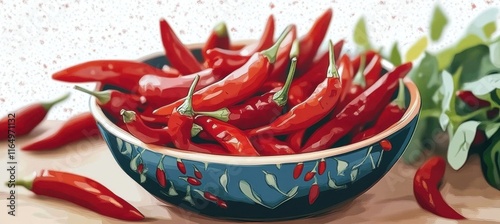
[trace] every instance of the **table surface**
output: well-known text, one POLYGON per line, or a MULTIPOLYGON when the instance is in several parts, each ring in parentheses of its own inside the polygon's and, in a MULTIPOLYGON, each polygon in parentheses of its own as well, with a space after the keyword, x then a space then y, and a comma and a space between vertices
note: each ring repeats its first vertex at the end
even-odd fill
MULTIPOLYGON (((174 206, 164 204, 154 198, 124 173, 115 162, 103 139, 85 139, 56 150, 38 153, 28 153, 17 149, 16 154, 16 159, 18 163, 16 169, 18 179, 31 176, 33 172, 42 169, 57 169, 84 175, 96 180, 138 208, 148 218, 140 223, 234 223, 234 222, 209 218, 179 209, 174 206)), ((412 179, 416 168, 406 165, 400 160, 385 177, 372 188, 349 204, 333 212, 316 217, 278 223, 396 223, 409 221, 413 223, 458 223, 456 221, 440 218, 421 209, 415 201, 412 192, 412 179)), ((500 192, 489 186, 483 178, 478 157, 471 157, 469 162, 459 171, 447 170, 444 184, 441 191, 446 201, 458 211, 470 219, 461 223, 500 223, 500 192)), ((10 216, 6 207, 8 194, 6 186, 0 185, 0 196, 3 210, 0 214, 0 220, 4 223, 39 223, 50 224, 54 223, 89 224, 106 223, 110 224, 127 223, 123 221, 106 217, 64 201, 36 195, 20 187, 16 187, 16 217, 10 216)), ((18 146, 49 129, 61 125, 61 121, 46 121, 28 136, 16 138, 16 142, 18 146)), ((0 155, 0 163, 7 165, 7 142, 0 140, 0 151, 5 152, 0 155)), ((2 181, 6 180, 8 173, 4 168, 1 175, 2 181)))

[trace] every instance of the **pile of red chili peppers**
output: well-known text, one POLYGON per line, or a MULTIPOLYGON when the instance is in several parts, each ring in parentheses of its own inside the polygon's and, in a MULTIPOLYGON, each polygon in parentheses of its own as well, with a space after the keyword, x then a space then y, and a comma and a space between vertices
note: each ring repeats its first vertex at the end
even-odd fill
MULTIPOLYGON (((363 52, 354 58, 342 53, 343 39, 335 43, 327 39, 327 32, 334 13, 329 9, 319 16, 304 36, 298 36, 296 25, 289 25, 280 34, 276 36, 274 16, 269 16, 262 35, 257 42, 242 46, 232 44, 225 23, 220 23, 215 27, 202 48, 202 58, 197 58, 180 40, 165 18, 159 21, 159 28, 166 57, 170 63, 159 69, 142 62, 123 60, 95 60, 68 67, 51 75, 54 80, 75 83, 97 82, 98 87, 112 87, 104 91, 91 91, 75 85, 76 90, 92 95, 110 120, 143 142, 203 153, 243 156, 265 156, 295 154, 323 150, 339 144, 339 140, 347 138, 354 142, 369 138, 396 123, 405 112, 403 84, 400 80, 412 69, 412 63, 403 64, 387 72, 382 70, 380 55, 373 51, 363 52), (327 50, 319 48, 326 40, 329 46, 327 50), (398 97, 394 100, 393 95, 398 92, 398 97)), ((90 113, 83 113, 69 120, 55 132, 40 136, 20 149, 34 151, 59 148, 65 144, 99 134, 95 121, 90 113)), ((18 130, 17 136, 28 134, 43 120, 51 107, 67 98, 66 96, 53 102, 34 104, 16 111, 18 130)), ((128 205, 108 214, 120 218, 141 219, 142 215, 128 205)), ((27 186, 42 194, 54 196, 55 192, 49 193, 42 189, 50 185, 46 176, 27 186)), ((0 120, 0 128, 8 127, 9 117, 0 120)), ((8 130, 0 129, 0 140, 9 136, 8 130)), ((107 192, 115 201, 120 201, 118 197, 107 192)), ((51 171, 54 176, 69 176, 51 171)), ((84 190, 72 186, 75 190, 74 194, 84 190)), ((59 193, 60 198, 72 199, 59 193)))

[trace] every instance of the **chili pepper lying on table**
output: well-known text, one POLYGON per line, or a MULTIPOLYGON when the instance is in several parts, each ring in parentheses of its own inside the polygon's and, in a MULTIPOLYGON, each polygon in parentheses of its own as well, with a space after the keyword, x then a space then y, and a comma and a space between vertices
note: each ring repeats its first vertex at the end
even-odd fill
POLYGON ((166 20, 162 18, 159 23, 162 43, 165 50, 166 57, 167 57, 171 65, 176 69, 183 75, 195 73, 200 71, 204 69, 203 65, 199 63, 195 56, 192 53, 180 40, 173 30, 170 25, 166 20))
POLYGON ((334 115, 334 117, 323 124, 309 137, 301 151, 304 152, 311 152, 325 149, 331 146, 351 131, 355 127, 367 123, 382 112, 386 105, 390 103, 392 97, 398 85, 398 80, 405 77, 412 67, 412 63, 410 62, 401 65, 397 67, 383 76, 373 85, 353 100, 339 113, 334 115))
POLYGON ((24 106, 15 111, 13 111, 6 116, 0 119, 0 140, 11 139, 25 135, 27 135, 43 121, 52 107, 66 100, 71 95, 68 93, 60 97, 51 101, 34 103, 24 106))
POLYGON ((129 221, 138 221, 144 219, 144 215, 133 206, 126 201, 98 182, 92 179, 79 175, 65 172, 50 170, 40 170, 32 180, 17 180, 15 183, 16 186, 23 186, 37 195, 46 196, 61 199, 73 203, 98 213, 106 216, 129 221))
POLYGON ((125 60, 95 60, 75 65, 57 72, 51 76, 55 80, 74 83, 93 82, 98 82, 102 85, 111 85, 120 88, 124 91, 131 92, 135 92, 139 81, 145 74, 154 75, 160 77, 178 77, 180 74, 167 73, 160 69, 151 66, 145 63, 125 60))
POLYGON ((272 46, 274 41, 275 23, 274 17, 270 15, 267 20, 263 33, 261 37, 257 43, 251 44, 244 47, 239 50, 229 50, 218 48, 209 49, 205 52, 206 54, 206 61, 207 67, 215 68, 216 73, 229 73, 237 69, 245 64, 249 60, 252 55, 256 53, 264 50, 272 46))
POLYGON ((295 154, 295 151, 286 143, 277 139, 273 137, 269 138, 252 138, 251 141, 256 150, 258 151, 260 155, 265 156, 280 155, 295 154))
POLYGON ((397 98, 394 100, 383 109, 383 111, 377 119, 373 126, 356 134, 351 140, 351 144, 352 143, 358 142, 369 138, 374 136, 379 133, 387 129, 391 126, 395 124, 402 118, 406 110, 405 95, 405 89, 404 84, 402 78, 399 81, 399 89, 397 98))
POLYGON ((201 126, 203 130, 211 136, 228 151, 230 155, 247 156, 258 156, 259 154, 252 144, 250 140, 244 132, 240 130, 236 127, 224 122, 217 119, 206 116, 197 116, 195 119, 195 123, 201 126))
MULTIPOLYGON (((287 35, 294 27, 289 25, 279 38, 277 42, 270 48, 264 51, 255 54, 249 59, 245 65, 234 71, 223 79, 204 88, 199 90, 194 94, 192 103, 195 111, 208 111, 215 110, 232 105, 254 94, 266 80, 273 64, 277 61, 276 56, 280 45, 287 35)), ((172 114, 174 109, 182 104, 185 99, 181 99, 159 108, 152 112, 157 115, 162 115, 166 116, 172 114)))
POLYGON ((279 117, 269 124, 262 127, 253 129, 248 132, 251 137, 258 135, 269 133, 273 135, 279 135, 288 134, 308 127, 319 121, 333 109, 339 99, 342 89, 342 85, 340 77, 335 64, 333 44, 330 40, 329 45, 329 52, 330 64, 323 82, 319 84, 309 98, 308 98, 303 102, 290 109, 287 113, 279 117))
MULTIPOLYGON (((228 152, 218 145, 210 144, 197 144, 191 141, 191 137, 198 133, 193 133, 194 121, 194 117, 195 113, 192 107, 192 97, 195 91, 195 88, 199 80, 199 76, 196 76, 191 85, 189 90, 185 101, 178 107, 174 111, 171 115, 168 122, 168 132, 172 139, 174 146, 179 149, 191 151, 204 153, 219 154, 224 154, 228 152)), ((199 131, 203 130, 206 131, 202 125, 199 131)))
MULTIPOLYGON (((296 76, 294 80, 291 85, 288 100, 288 106, 293 107, 307 99, 312 93, 316 87, 318 85, 325 79, 325 75, 324 75, 327 71, 329 64, 329 52, 328 50, 318 55, 318 56, 313 62, 309 69, 305 73, 299 77, 296 76)), ((344 43, 343 39, 334 44, 334 55, 335 61, 339 61, 340 53, 342 49, 344 43)), ((300 71, 295 73, 300 74, 300 71)))
POLYGON ((210 49, 217 48, 225 49, 229 49, 230 45, 230 41, 228 32, 226 24, 224 22, 220 22, 213 28, 207 40, 203 46, 201 50, 203 57, 206 61, 207 56, 206 52, 210 49))
POLYGON ((446 218, 460 220, 467 219, 457 212, 449 205, 448 205, 439 191, 439 186, 445 173, 446 163, 444 159, 435 155, 429 159, 416 171, 413 182, 413 190, 415 198, 418 203, 422 208, 439 216, 446 218))
POLYGON ((259 127, 273 121, 282 114, 283 108, 287 102, 289 87, 293 79, 297 62, 297 58, 292 58, 292 62, 286 82, 282 89, 274 93, 271 91, 260 96, 253 97, 239 104, 214 111, 204 112, 197 111, 196 114, 201 115, 209 116, 223 121, 240 129, 244 130, 259 127))
POLYGON ((95 136, 100 136, 96 122, 93 116, 90 112, 84 112, 84 113, 74 116, 69 119, 63 124, 55 130, 50 130, 42 135, 38 136, 27 143, 21 147, 22 150, 29 151, 39 151, 55 149, 76 141, 95 136))

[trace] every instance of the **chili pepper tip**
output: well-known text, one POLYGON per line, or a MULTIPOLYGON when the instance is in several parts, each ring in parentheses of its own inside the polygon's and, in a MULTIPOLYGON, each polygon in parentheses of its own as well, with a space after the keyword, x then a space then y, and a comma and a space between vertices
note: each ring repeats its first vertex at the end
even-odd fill
POLYGON ((228 32, 227 27, 225 22, 221 22, 219 23, 215 26, 213 30, 215 31, 215 34, 219 37, 226 37, 228 36, 228 32))
POLYGON ((335 56, 334 46, 332 41, 330 39, 329 41, 329 62, 330 62, 327 73, 327 77, 332 78, 336 78, 340 77, 338 70, 336 67, 335 56))
POLYGON ((128 111, 124 109, 123 108, 120 112, 121 117, 122 116, 124 123, 131 123, 131 122, 136 120, 136 113, 133 111, 128 111))
POLYGON ((279 37, 275 44, 269 48, 261 52, 269 61, 273 65, 276 60, 276 59, 280 46, 283 41, 287 36, 289 32, 293 30, 296 27, 293 25, 288 25, 279 37))
POLYGON ((42 103, 41 104, 43 108, 47 111, 52 107, 57 104, 64 101, 69 98, 70 94, 71 95, 70 93, 66 93, 60 97, 51 101, 46 102, 42 103))
POLYGON ((89 90, 77 85, 75 85, 74 88, 75 89, 88 94, 95 97, 99 102, 99 103, 104 104, 108 103, 111 99, 111 95, 109 92, 103 91, 93 91, 89 90))

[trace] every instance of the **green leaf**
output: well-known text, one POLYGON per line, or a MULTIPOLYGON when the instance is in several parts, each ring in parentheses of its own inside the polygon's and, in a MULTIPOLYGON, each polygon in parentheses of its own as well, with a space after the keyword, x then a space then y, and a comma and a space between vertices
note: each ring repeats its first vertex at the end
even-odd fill
POLYGON ((447 160, 450 165, 453 169, 458 170, 464 165, 468 157, 468 153, 471 144, 474 139, 476 132, 478 126, 479 126, 480 122, 476 121, 466 121, 459 126, 456 132, 452 136, 448 147, 447 156, 447 160))
POLYGON ((500 132, 497 132, 492 136, 491 143, 488 147, 482 154, 481 158, 482 168, 483 174, 487 182, 493 187, 500 190, 500 132))
POLYGON ((488 139, 494 135, 500 128, 500 122, 498 123, 490 123, 486 124, 484 130, 485 134, 488 139))
POLYGON ((409 49, 405 56, 405 61, 408 62, 416 60, 425 50, 426 49, 428 44, 428 40, 426 36, 422 37, 412 46, 409 49))
POLYGON ((438 62, 438 69, 441 70, 442 70, 448 67, 453 60, 453 59, 455 55, 455 48, 453 47, 451 47, 444 50, 443 50, 436 55, 438 62))
MULTIPOLYGON (((466 32, 470 34, 474 34, 480 37, 481 39, 486 40, 488 35, 484 32, 485 28, 483 27, 492 25, 488 25, 492 22, 494 22, 497 20, 498 8, 492 8, 488 10, 487 10, 482 13, 471 22, 466 32)), ((487 28, 490 29, 492 28, 487 28)))
POLYGON ((456 88, 460 89, 463 83, 475 81, 489 74, 500 73, 500 68, 493 65, 490 59, 489 51, 489 47, 485 45, 481 44, 467 49, 459 53, 454 57, 453 61, 447 69, 450 73, 454 74, 460 66, 463 68, 459 86, 456 88))
POLYGON ((474 95, 478 95, 479 96, 487 94, 497 89, 500 89, 500 73, 498 74, 493 74, 485 76, 480 79, 473 82, 464 83, 463 88, 464 90, 468 90, 472 92, 474 95))
POLYGON ((361 17, 356 24, 355 27, 353 36, 354 42, 365 49, 369 49, 371 48, 371 44, 370 44, 367 31, 364 17, 361 17))
POLYGON ((433 109, 440 106, 440 102, 434 102, 432 99, 434 93, 441 87, 442 81, 440 77, 439 78, 438 63, 436 57, 426 52, 424 56, 420 62, 408 75, 413 81, 420 90, 421 100, 422 106, 422 110, 429 109, 433 109))
POLYGON ((493 21, 491 22, 490 22, 483 26, 483 32, 487 38, 491 38, 491 35, 495 32, 496 28, 496 23, 497 22, 493 21))
POLYGON ((498 68, 500 68, 500 39, 498 39, 498 40, 489 45, 490 57, 490 59, 493 65, 497 67, 498 68))
POLYGON ((469 34, 459 41, 455 48, 455 52, 461 52, 466 49, 479 45, 484 43, 482 39, 478 36, 474 34, 469 34))
POLYGON ((439 89, 442 96, 441 109, 441 114, 439 119, 441 127, 443 131, 446 130, 450 120, 446 113, 451 110, 449 109, 455 105, 451 105, 452 101, 452 96, 454 95, 455 91, 453 78, 451 74, 445 70, 444 70, 441 75, 442 79, 442 85, 440 89, 439 89))
POLYGON ((399 43, 395 42, 391 50, 390 56, 389 58, 391 63, 395 66, 397 66, 401 64, 402 62, 401 56, 398 48, 398 44, 399 43))
POLYGON ((431 38, 433 41, 437 41, 441 37, 442 33, 448 22, 448 21, 442 10, 439 6, 436 6, 434 10, 433 17, 431 23, 431 30, 430 34, 431 38))

